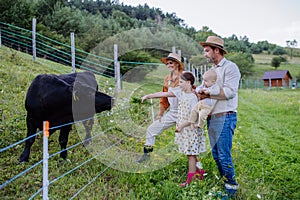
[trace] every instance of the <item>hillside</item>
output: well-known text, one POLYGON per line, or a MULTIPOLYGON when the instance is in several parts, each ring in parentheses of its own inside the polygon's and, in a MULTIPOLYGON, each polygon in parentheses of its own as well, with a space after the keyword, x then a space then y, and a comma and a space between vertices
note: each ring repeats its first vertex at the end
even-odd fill
MULTIPOLYGON (((257 78, 261 78, 263 75, 265 71, 275 70, 275 68, 271 66, 271 61, 273 57, 277 57, 273 55, 263 54, 253 54, 254 60, 255 58, 254 72, 252 76, 250 78, 254 79, 257 78)), ((293 57, 292 61, 290 58, 291 57, 286 56, 287 60, 287 62, 281 63, 279 68, 276 69, 279 70, 289 70, 293 78, 299 77, 297 79, 297 82, 299 82, 300 72, 300 57, 293 57)))

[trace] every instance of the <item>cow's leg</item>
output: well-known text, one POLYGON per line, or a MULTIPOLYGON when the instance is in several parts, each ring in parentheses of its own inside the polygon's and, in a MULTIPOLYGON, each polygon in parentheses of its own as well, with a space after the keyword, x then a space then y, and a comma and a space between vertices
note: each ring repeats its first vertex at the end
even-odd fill
POLYGON ((86 132, 86 136, 83 144, 85 145, 83 146, 86 146, 90 143, 91 139, 91 131, 94 123, 94 119, 89 119, 91 120, 84 121, 83 124, 85 128, 86 132))
MULTIPOLYGON (((31 137, 31 138, 26 140, 25 142, 25 146, 24 150, 19 158, 19 161, 22 162, 28 162, 29 160, 31 146, 32 146, 35 140, 35 137, 31 137)), ((36 123, 34 119, 29 116, 31 115, 27 115, 26 119, 27 129, 27 138, 35 134, 38 128, 36 123)))
POLYGON ((67 157, 67 152, 66 148, 68 141, 69 132, 71 131, 71 125, 68 125, 60 128, 59 143, 61 147, 61 151, 60 156, 61 158, 66 159, 67 157))

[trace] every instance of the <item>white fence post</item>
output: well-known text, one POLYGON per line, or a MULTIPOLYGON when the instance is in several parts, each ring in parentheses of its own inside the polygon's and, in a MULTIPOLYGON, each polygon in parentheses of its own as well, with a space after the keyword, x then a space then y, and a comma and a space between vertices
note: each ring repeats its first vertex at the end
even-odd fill
POLYGON ((196 79, 196 83, 199 83, 199 68, 196 68, 195 66, 195 73, 196 79))
POLYGON ((71 50, 72 64, 72 73, 75 73, 75 43, 74 32, 72 32, 71 35, 71 50))
POLYGON ((118 60, 116 70, 116 87, 118 93, 121 89, 121 80, 120 67, 120 63, 118 60))
POLYGON ((48 200, 48 188, 49 184, 48 175, 48 158, 49 160, 48 146, 49 128, 49 123, 48 121, 44 121, 43 124, 43 200, 48 200))
POLYGON ((177 53, 181 60, 181 52, 180 48, 177 52, 179 53, 177 53))
POLYGON ((117 92, 121 89, 120 84, 121 86, 120 77, 120 63, 118 61, 118 45, 116 44, 114 44, 114 73, 115 81, 115 85, 117 92))
POLYGON ((238 88, 242 89, 243 82, 242 79, 242 77, 239 81, 239 85, 240 87, 238 88))
POLYGON ((176 47, 173 46, 172 49, 172 53, 176 53, 176 47))
POLYGON ((36 61, 36 18, 33 18, 32 23, 32 46, 33 60, 36 61))

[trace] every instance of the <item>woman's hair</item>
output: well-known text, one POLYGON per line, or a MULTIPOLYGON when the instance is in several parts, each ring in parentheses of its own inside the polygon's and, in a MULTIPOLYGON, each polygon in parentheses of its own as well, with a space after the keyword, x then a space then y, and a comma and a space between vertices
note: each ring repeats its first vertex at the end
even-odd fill
POLYGON ((195 80, 195 79, 194 75, 190 72, 185 72, 181 74, 180 77, 182 79, 186 81, 190 81, 190 82, 193 87, 195 80))

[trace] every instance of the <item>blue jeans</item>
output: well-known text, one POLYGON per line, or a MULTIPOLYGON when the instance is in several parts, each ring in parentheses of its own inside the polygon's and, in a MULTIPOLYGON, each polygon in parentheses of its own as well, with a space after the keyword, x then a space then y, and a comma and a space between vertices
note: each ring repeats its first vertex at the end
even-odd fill
POLYGON ((217 165, 221 177, 226 177, 224 182, 232 185, 237 185, 235 179, 234 166, 232 162, 231 152, 232 144, 232 140, 236 126, 237 120, 237 116, 235 112, 231 114, 227 114, 219 117, 213 117, 209 118, 207 122, 208 126, 208 131, 210 143, 212 150, 212 154, 215 161, 217 165))

